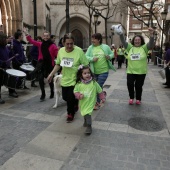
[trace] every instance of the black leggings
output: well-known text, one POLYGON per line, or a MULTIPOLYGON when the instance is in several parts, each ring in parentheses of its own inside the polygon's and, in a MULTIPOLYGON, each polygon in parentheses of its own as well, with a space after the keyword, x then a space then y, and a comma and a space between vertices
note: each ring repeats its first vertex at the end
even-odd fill
POLYGON ((140 74, 142 75, 134 74, 127 74, 127 85, 129 93, 129 95, 130 99, 134 99, 134 90, 135 88, 136 96, 136 100, 141 100, 142 93, 143 89, 142 89, 146 75, 147 74, 140 74))
POLYGON ((67 112, 70 116, 70 114, 73 115, 75 114, 75 108, 78 104, 78 101, 75 97, 74 92, 73 94, 74 86, 64 87, 62 85, 62 95, 63 101, 64 99, 67 103, 67 112))
MULTIPOLYGON (((45 77, 43 72, 39 72, 39 83, 42 95, 45 95, 45 86, 44 79, 45 77)), ((54 93, 54 89, 53 78, 49 84, 51 92, 52 93, 54 93)))

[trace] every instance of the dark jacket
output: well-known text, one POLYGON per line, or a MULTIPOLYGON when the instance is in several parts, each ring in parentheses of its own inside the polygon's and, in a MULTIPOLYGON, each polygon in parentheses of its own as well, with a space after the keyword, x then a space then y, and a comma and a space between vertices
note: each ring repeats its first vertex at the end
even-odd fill
POLYGON ((16 62, 24 63, 26 60, 24 53, 24 50, 21 42, 20 42, 15 39, 13 41, 13 55, 19 54, 13 59, 13 62, 15 62, 18 63, 16 62))
POLYGON ((165 54, 166 65, 170 60, 170 48, 168 49, 167 50, 165 54))
POLYGON ((5 46, 4 47, 0 47, 0 67, 5 69, 10 67, 10 61, 6 61, 9 60, 10 56, 9 57, 10 52, 8 48, 5 46))
POLYGON ((30 50, 30 53, 32 60, 38 60, 38 54, 39 56, 38 47, 34 45, 33 45, 30 50))

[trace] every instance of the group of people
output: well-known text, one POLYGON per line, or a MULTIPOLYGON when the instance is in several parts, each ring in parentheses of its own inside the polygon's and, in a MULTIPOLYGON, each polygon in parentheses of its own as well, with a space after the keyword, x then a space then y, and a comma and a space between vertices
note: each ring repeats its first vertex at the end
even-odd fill
MULTIPOLYGON (((108 45, 102 43, 102 35, 98 33, 92 35, 92 45, 89 46, 85 54, 82 49, 75 45, 74 44, 74 36, 70 33, 65 34, 62 39, 62 43, 63 47, 59 48, 51 41, 49 32, 44 32, 43 35, 42 41, 33 40, 26 30, 24 30, 27 40, 33 45, 38 47, 38 60, 37 65, 35 71, 40 75, 39 81, 41 92, 40 101, 44 101, 46 96, 44 86, 44 78, 47 78, 50 86, 51 91, 50 98, 54 98, 54 93, 53 78, 56 73, 62 68, 62 80, 61 78, 62 96, 67 104, 67 123, 72 122, 78 109, 80 109, 81 114, 84 118, 84 122, 83 126, 86 126, 85 134, 92 134, 92 120, 91 116, 94 109, 99 109, 101 105, 105 102, 106 98, 106 92, 103 91, 103 86, 109 74, 109 69, 115 70, 111 61, 114 57, 114 53, 108 45)), ((153 47, 154 43, 154 37, 153 39, 154 30, 149 27, 150 39, 149 43, 145 44, 143 37, 139 35, 137 35, 133 38, 131 43, 126 42, 123 34, 119 34, 123 46, 128 53, 127 58, 128 62, 127 73, 127 85, 129 93, 129 103, 130 105, 134 104, 134 100, 136 97, 136 104, 139 105, 141 104, 142 89, 147 71, 147 52, 153 47)))
POLYGON ((113 52, 115 57, 112 59, 112 63, 114 66, 114 62, 117 62, 118 66, 117 69, 121 69, 122 68, 122 64, 125 63, 126 65, 126 69, 127 67, 127 59, 126 58, 127 52, 123 46, 121 44, 117 49, 114 43, 113 45, 112 43, 111 48, 113 52))
MULTIPOLYGON (((24 54, 24 50, 22 44, 23 37, 22 32, 21 30, 17 30, 15 33, 13 38, 9 37, 7 39, 7 36, 2 32, 0 32, 0 54, 1 52, 0 59, 0 97, 0 103, 2 104, 6 102, 1 98, 1 86, 2 86, 4 82, 5 72, 4 70, 11 68, 11 67, 17 70, 19 70, 21 65, 26 61, 25 55, 24 54)), ((18 95, 15 89, 10 87, 9 88, 9 96, 16 98, 18 97, 18 95)), ((17 86, 19 87, 21 84, 20 78, 19 80, 18 78, 17 86)), ((24 83, 24 88, 27 89, 27 88, 24 83)))

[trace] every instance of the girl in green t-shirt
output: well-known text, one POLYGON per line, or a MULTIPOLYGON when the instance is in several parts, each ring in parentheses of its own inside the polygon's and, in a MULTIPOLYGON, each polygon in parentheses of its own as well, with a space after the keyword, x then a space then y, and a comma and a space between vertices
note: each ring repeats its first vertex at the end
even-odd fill
POLYGON ((82 116, 84 116, 84 127, 87 127, 85 133, 86 134, 90 135, 92 133, 92 129, 91 124, 92 124, 91 115, 93 111, 94 106, 96 102, 97 97, 97 94, 99 94, 99 98, 104 102, 105 101, 105 97, 101 87, 100 86, 94 79, 94 75, 93 75, 91 70, 90 70, 89 66, 86 66, 80 65, 77 73, 77 77, 76 84, 74 90, 75 97, 79 100, 79 105, 80 111, 82 116))

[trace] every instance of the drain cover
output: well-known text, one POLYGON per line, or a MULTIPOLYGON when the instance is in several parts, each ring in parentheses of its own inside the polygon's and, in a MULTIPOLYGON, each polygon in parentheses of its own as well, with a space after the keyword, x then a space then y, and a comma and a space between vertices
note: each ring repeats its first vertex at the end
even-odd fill
POLYGON ((137 118, 133 118, 129 119, 128 124, 130 126, 134 128, 135 129, 143 131, 154 132, 161 131, 163 129, 163 125, 161 124, 157 121, 152 119, 147 118, 135 117, 137 118))

